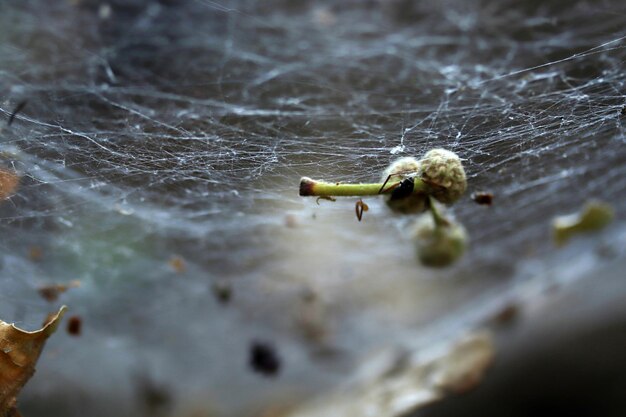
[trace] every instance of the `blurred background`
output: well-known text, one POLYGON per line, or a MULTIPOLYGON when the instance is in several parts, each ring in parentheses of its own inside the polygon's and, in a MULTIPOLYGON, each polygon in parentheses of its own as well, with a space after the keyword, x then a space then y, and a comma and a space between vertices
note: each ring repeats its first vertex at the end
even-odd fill
POLYGON ((625 109, 626 9, 621 1, 428 1, 386 0, 293 2, 285 0, 0 1, 0 319, 31 330, 63 303, 70 308, 64 322, 81 322, 80 329, 62 327, 48 342, 35 374, 19 398, 24 416, 303 416, 307 415, 448 416, 463 414, 514 416, 622 416, 626 414, 626 279, 626 190, 625 109), (354 216, 355 197, 322 202, 297 196, 300 176, 340 182, 378 181, 385 166, 400 156, 420 156, 436 146, 452 150, 462 158, 468 177, 468 192, 450 211, 469 233, 470 247, 459 263, 444 269, 425 268, 417 262, 411 232, 415 216, 394 216, 377 197, 363 199, 370 206, 360 223, 354 216), (556 246, 552 239, 551 220, 577 211, 592 198, 610 203, 616 215, 609 227, 556 246), (466 338, 479 337, 480 360, 467 360, 481 371, 459 390, 438 384, 429 372, 475 356, 453 353, 466 338), (469 196, 476 191, 494 195, 492 207, 477 205, 469 196))

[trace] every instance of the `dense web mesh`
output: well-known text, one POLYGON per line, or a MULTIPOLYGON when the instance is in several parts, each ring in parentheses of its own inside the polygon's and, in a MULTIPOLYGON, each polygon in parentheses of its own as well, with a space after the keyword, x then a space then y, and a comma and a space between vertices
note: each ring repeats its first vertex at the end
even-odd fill
POLYGON ((63 391, 52 382, 52 375, 90 395, 94 404, 102 394, 128 399, 134 380, 125 369, 169 382, 186 399, 211 391, 218 409, 232 409, 275 400, 297 380, 296 398, 342 378, 337 369, 351 369, 359 356, 381 344, 380 323, 386 324, 388 340, 406 341, 439 319, 447 327, 452 304, 471 310, 477 297, 498 298, 531 276, 558 281, 567 271, 562 262, 575 256, 590 269, 605 258, 595 253, 609 246, 612 256, 623 256, 623 213, 626 208, 625 94, 626 12, 619 1, 578 2, 478 1, 409 2, 400 0, 297 3, 286 1, 154 1, 0 2, 0 110, 7 119, 19 102, 27 103, 1 135, 2 168, 21 176, 18 191, 0 205, 3 263, 0 284, 0 317, 33 327, 50 307, 35 291, 40 284, 79 279, 83 285, 62 300, 85 319, 89 339, 50 341, 75 358, 42 365, 49 382, 33 380, 35 394, 63 391), (434 147, 444 147, 460 154, 468 174, 469 192, 453 211, 472 236, 471 250, 457 267, 441 271, 422 270, 415 262, 409 235, 410 220, 390 216, 374 198, 362 224, 354 219, 354 199, 319 203, 296 196, 299 178, 304 175, 329 181, 356 182, 377 180, 387 164, 397 156, 420 155, 434 147), (618 215, 613 228, 597 239, 582 240, 559 252, 549 240, 549 218, 576 210, 591 197, 609 201, 618 215), (265 336, 280 346, 288 364, 284 379, 259 387, 258 377, 247 372, 245 360, 248 340, 265 336), (299 294, 312 286, 324 301, 322 327, 333 329, 330 337, 294 336, 302 326, 299 294), (233 286, 235 297, 230 309, 211 299, 211 286, 220 280, 233 286), (472 204, 469 193, 482 190, 495 194, 495 206, 489 209, 472 204), (177 276, 167 262, 175 254, 185 259, 185 276, 177 276), (79 372, 96 359, 102 363, 98 379, 79 372), (246 392, 247 404, 228 392, 246 392), (42 259, 33 259, 32 248, 42 249, 42 259))

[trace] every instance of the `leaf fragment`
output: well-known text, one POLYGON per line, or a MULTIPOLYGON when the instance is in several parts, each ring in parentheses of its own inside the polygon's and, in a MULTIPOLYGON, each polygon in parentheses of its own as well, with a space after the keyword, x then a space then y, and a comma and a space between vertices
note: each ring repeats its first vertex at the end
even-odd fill
POLYGON ((579 234, 598 231, 610 224, 614 217, 614 212, 612 206, 607 203, 592 200, 586 203, 581 211, 578 213, 556 217, 553 221, 552 225, 554 241, 557 246, 563 246, 573 237, 579 234))
POLYGON ((0 417, 6 417, 19 415, 16 409, 16 398, 22 388, 34 373, 36 365, 47 339, 57 328, 66 310, 64 305, 56 314, 49 317, 41 329, 31 332, 22 330, 13 325, 0 320, 0 417))

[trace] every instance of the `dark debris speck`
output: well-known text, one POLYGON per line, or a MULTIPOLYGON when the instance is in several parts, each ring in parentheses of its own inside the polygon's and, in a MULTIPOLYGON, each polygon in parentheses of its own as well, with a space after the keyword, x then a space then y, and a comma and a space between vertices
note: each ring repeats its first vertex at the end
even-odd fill
POLYGON ((493 202, 493 198, 494 198, 493 194, 488 192, 476 192, 471 195, 472 200, 478 204, 480 205, 484 205, 491 206, 493 202))
POLYGON ((254 371, 267 376, 276 376, 280 370, 281 364, 280 358, 274 347, 270 344, 265 342, 255 341, 250 345, 249 356, 249 364, 254 371))
POLYGON ((81 334, 82 328, 82 319, 78 316, 73 316, 68 319, 67 328, 67 332, 71 335, 75 336, 79 336, 81 334))
POLYGON ((173 400, 171 391, 167 385, 160 383, 158 383, 152 379, 146 376, 140 376, 137 381, 139 398, 146 410, 152 415, 156 414, 161 415, 163 410, 167 409, 172 405, 173 400))
POLYGON ((233 292, 232 287, 228 282, 224 281, 219 281, 214 283, 212 287, 212 291, 215 297, 220 304, 225 304, 229 303, 232 297, 233 292))

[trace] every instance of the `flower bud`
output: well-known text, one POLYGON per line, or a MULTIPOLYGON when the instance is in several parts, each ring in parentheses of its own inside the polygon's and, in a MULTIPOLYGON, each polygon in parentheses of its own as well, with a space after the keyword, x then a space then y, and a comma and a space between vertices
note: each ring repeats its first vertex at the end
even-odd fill
MULTIPOLYGON (((410 157, 404 157, 396 160, 389 165, 383 173, 381 180, 383 182, 388 181, 384 188, 387 189, 391 186, 408 178, 417 176, 420 168, 420 163, 416 158, 410 157)), ((398 213, 405 214, 421 213, 426 209, 427 195, 420 193, 413 193, 403 198, 398 199, 392 198, 392 193, 385 193, 384 198, 386 203, 391 210, 398 213)))
POLYGON ((467 244, 468 237, 464 228, 461 224, 448 220, 448 224, 436 224, 433 218, 430 214, 424 214, 417 220, 414 233, 414 237, 418 258, 423 265, 431 267, 444 267, 450 265, 460 258, 464 251, 467 244))
POLYGON ((458 200, 465 191, 467 186, 466 175, 460 158, 453 152, 443 149, 432 149, 426 153, 422 159, 418 162, 419 166, 419 177, 432 188, 431 195, 440 202, 446 204, 451 204, 458 200))

